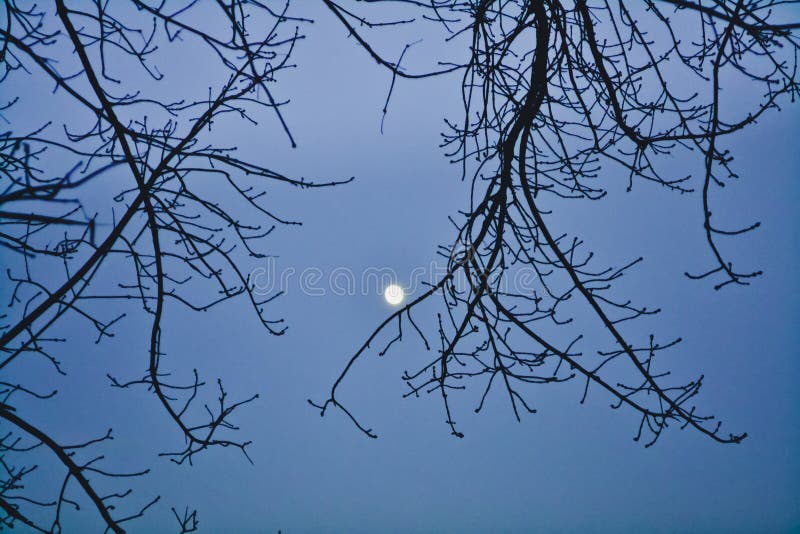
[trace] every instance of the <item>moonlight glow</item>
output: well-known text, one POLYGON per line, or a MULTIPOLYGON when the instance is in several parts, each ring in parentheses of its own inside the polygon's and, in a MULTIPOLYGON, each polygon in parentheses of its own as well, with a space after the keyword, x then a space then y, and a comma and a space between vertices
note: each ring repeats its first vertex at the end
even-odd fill
POLYGON ((384 293, 385 300, 391 305, 396 306, 403 302, 405 296, 403 290, 400 286, 395 284, 391 284, 385 288, 384 293))

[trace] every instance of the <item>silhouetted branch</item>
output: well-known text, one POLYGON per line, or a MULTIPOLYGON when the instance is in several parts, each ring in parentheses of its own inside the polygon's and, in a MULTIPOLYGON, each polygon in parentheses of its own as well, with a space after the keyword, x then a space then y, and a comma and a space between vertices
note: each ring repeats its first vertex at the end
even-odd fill
MULTIPOLYGON (((275 95, 275 80, 292 65, 289 61, 306 19, 288 14, 289 2, 267 4, 242 0, 207 4, 194 2, 70 2, 62 0, 40 6, 9 0, 0 8, 1 82, 8 84, 30 78, 35 85, 55 87, 54 102, 71 106, 70 118, 62 124, 20 125, 0 134, 0 245, 14 253, 6 268, 10 291, 9 313, 0 319, 1 416, 15 430, 0 438, 4 454, 22 455, 37 447, 20 448, 19 433, 47 448, 68 472, 55 500, 39 502, 26 497, 23 480, 35 470, 7 465, 0 479, 0 525, 23 524, 46 532, 59 531, 63 507, 78 507, 71 493, 77 486, 92 503, 109 530, 122 533, 122 524, 142 516, 157 500, 126 514, 119 509, 129 490, 102 497, 93 484, 94 478, 123 476, 98 469, 95 459, 79 464, 73 456, 80 451, 108 446, 111 434, 70 447, 23 418, 27 403, 15 402, 19 394, 42 400, 52 397, 8 378, 29 358, 44 357, 63 375, 60 353, 68 340, 48 335, 66 316, 88 323, 96 332, 96 342, 113 336, 120 321, 132 311, 118 311, 135 303, 151 319, 147 358, 142 360, 143 377, 131 380, 109 377, 119 390, 141 386, 152 392, 184 442, 180 447, 164 446, 164 455, 182 465, 209 447, 236 447, 245 455, 249 441, 232 439, 234 413, 259 395, 232 402, 221 381, 216 380, 217 393, 206 391, 196 369, 185 379, 173 378, 181 369, 166 370, 162 346, 163 324, 171 305, 204 312, 232 299, 243 299, 254 311, 266 331, 279 336, 285 329, 281 320, 271 317, 266 305, 275 297, 256 294, 247 262, 263 258, 262 241, 279 224, 298 224, 273 211, 266 201, 264 191, 274 183, 303 188, 339 185, 350 180, 316 182, 290 177, 238 154, 236 147, 220 145, 213 133, 215 123, 230 115, 246 126, 256 125, 261 114, 273 115, 293 147, 294 141, 282 110, 284 102, 275 95), (212 80, 208 88, 182 87, 182 99, 170 101, 159 91, 177 59, 162 52, 193 44, 212 80), (87 200, 104 180, 119 187, 103 208, 116 204, 114 212, 93 213, 87 200), (40 524, 38 512, 28 514, 28 507, 46 508, 55 514, 51 525, 40 524), (109 288, 97 274, 113 268, 118 286, 109 288)), ((2 112, 10 114, 40 105, 18 85, 2 112)), ((197 529, 197 514, 188 511, 178 519, 182 533, 197 529)), ((141 476, 147 470, 123 475, 141 476)))
MULTIPOLYGON (((449 121, 442 145, 450 159, 461 164, 465 174, 472 172, 473 205, 458 225, 457 237, 449 248, 448 273, 429 291, 390 316, 373 331, 336 380, 327 401, 316 405, 324 416, 329 406, 339 407, 367 434, 374 437, 338 399, 339 386, 368 347, 395 319, 437 294, 444 308, 437 321, 440 346, 435 357, 426 357, 416 371, 403 374, 411 395, 434 391, 442 397, 447 425, 454 436, 462 437, 454 420, 450 392, 482 381, 478 412, 493 387, 502 389, 515 415, 536 411, 525 396, 529 385, 583 380, 582 403, 593 385, 611 395, 614 409, 624 405, 642 417, 635 438, 651 446, 670 424, 695 429, 717 441, 737 443, 747 434, 722 434, 713 417, 698 414, 693 403, 703 378, 678 385, 667 384, 668 372, 656 371, 656 356, 681 341, 637 343, 625 331, 630 321, 659 312, 612 295, 615 282, 642 258, 617 268, 596 268, 594 256, 580 238, 555 233, 549 212, 606 196, 602 175, 609 181, 623 170, 629 191, 638 178, 694 198, 698 190, 712 267, 694 278, 718 277, 717 289, 730 284, 746 285, 762 272, 737 270, 723 251, 720 240, 757 229, 758 223, 725 230, 712 223, 712 190, 736 176, 731 168, 732 156, 720 146, 722 139, 751 125, 768 110, 800 95, 796 74, 800 23, 777 19, 790 11, 780 1, 656 2, 618 2, 491 0, 396 1, 440 24, 457 50, 468 50, 467 60, 448 64, 460 70, 464 112, 461 123, 449 121), (668 159, 682 150, 702 153, 705 170, 697 188, 691 175, 670 176, 668 159), (734 74, 760 100, 749 109, 722 99, 722 80, 734 74), (572 320, 581 308, 589 310, 613 346, 602 349, 607 340, 596 338, 594 356, 578 350, 592 330, 592 322, 572 320), (514 287, 512 277, 522 268, 535 274, 529 287, 514 287), (680 84, 671 82, 679 76, 690 81, 680 84)), ((390 71, 393 81, 402 71, 377 56, 365 33, 355 37, 359 45, 390 71)), ((351 23, 333 7, 334 14, 354 34, 351 23)))

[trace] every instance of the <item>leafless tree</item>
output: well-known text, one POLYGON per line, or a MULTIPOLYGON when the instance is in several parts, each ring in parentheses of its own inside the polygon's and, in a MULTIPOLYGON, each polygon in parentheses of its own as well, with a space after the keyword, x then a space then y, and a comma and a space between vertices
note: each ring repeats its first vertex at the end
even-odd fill
MULTIPOLYGON (((196 454, 213 447, 232 447, 246 454, 247 441, 236 439, 231 414, 257 397, 231 398, 219 380, 208 388, 196 370, 165 368, 162 346, 164 315, 174 306, 203 312, 226 300, 240 299, 251 306, 268 332, 280 335, 285 327, 267 311, 268 298, 255 294, 247 263, 262 257, 263 238, 278 225, 297 224, 274 213, 265 201, 264 188, 278 182, 302 188, 330 185, 341 182, 314 183, 282 175, 258 162, 242 159, 230 140, 215 136, 214 124, 235 119, 238 133, 270 120, 286 132, 287 146, 295 144, 280 111, 283 103, 273 93, 275 80, 288 66, 304 20, 288 14, 288 2, 229 1, 212 3, 151 1, 147 0, 35 3, 7 0, 0 9, 0 51, 5 115, 48 105, 24 93, 25 84, 52 88, 53 100, 70 107, 68 124, 63 117, 28 127, 19 122, 0 136, 0 236, 10 297, 7 310, 0 318, 0 529, 22 525, 40 532, 60 532, 65 511, 87 502, 109 530, 117 532, 158 500, 158 496, 141 505, 126 504, 130 490, 107 491, 109 480, 142 475, 148 471, 116 472, 102 467, 113 431, 72 444, 49 432, 47 422, 30 419, 23 408, 33 399, 52 399, 56 392, 40 391, 41 383, 19 384, 17 366, 30 359, 45 359, 55 373, 64 373, 59 355, 66 340, 50 333, 65 316, 87 321, 96 331, 97 341, 113 336, 115 326, 131 309, 143 311, 150 320, 148 356, 141 361, 142 376, 108 378, 114 388, 147 388, 161 406, 182 440, 175 445, 164 435, 164 455, 179 464, 190 463, 196 454), (182 87, 179 99, 164 98, 164 87, 181 87, 161 60, 180 58, 181 50, 201 56, 207 72, 217 76, 210 87, 182 87), (38 469, 27 461, 32 453, 52 456, 63 471, 63 482, 46 495, 34 492, 29 484, 38 469), (92 213, 85 199, 106 191, 109 177, 119 190, 99 201, 106 207, 115 206, 113 213, 92 213)), ((174 513, 182 533, 197 529, 196 512, 174 513)))
MULTIPOLYGON (((799 24, 781 19, 796 2, 765 0, 602 2, 543 0, 366 0, 358 4, 322 0, 321 4, 391 76, 388 104, 397 79, 460 74, 464 113, 444 135, 444 149, 471 179, 473 203, 458 222, 454 245, 445 248, 448 274, 384 321, 350 359, 319 411, 341 408, 365 434, 375 437, 336 396, 347 373, 386 329, 398 328, 382 353, 412 329, 429 351, 436 336, 440 347, 404 376, 411 397, 430 391, 441 396, 449 429, 459 437, 448 394, 476 383, 479 411, 493 386, 506 394, 517 417, 534 409, 528 399, 529 385, 581 380, 584 400, 591 385, 642 417, 635 437, 652 445, 669 424, 694 428, 720 442, 740 442, 746 434, 722 434, 718 423, 696 411, 693 404, 703 378, 674 386, 654 357, 680 340, 629 340, 624 323, 656 312, 615 295, 613 285, 637 260, 615 268, 598 267, 581 240, 552 230, 548 212, 605 196, 604 176, 626 172, 628 188, 642 178, 699 201, 711 265, 688 277, 713 280, 716 288, 748 284, 761 273, 735 267, 723 252, 723 240, 758 227, 722 228, 712 218, 712 192, 736 176, 723 140, 797 95, 796 66, 799 24), (462 57, 416 74, 401 65, 409 44, 394 61, 372 45, 372 33, 413 24, 411 19, 375 22, 357 10, 400 4, 440 28, 462 57), (698 154, 705 170, 698 176, 669 175, 668 160, 682 150, 698 154), (760 98, 748 111, 729 105, 720 88, 727 83, 742 84, 760 98), (536 272, 536 290, 509 289, 508 279, 521 267, 536 272), (443 300, 437 321, 414 321, 417 305, 437 296, 443 300), (584 354, 586 319, 586 309, 607 335, 584 354), (679 76, 691 79, 696 92, 669 82, 679 76)), ((102 468, 112 437, 111 430, 78 443, 67 442, 24 412, 27 405, 54 398, 55 392, 13 378, 24 361, 43 360, 57 375, 64 372, 59 356, 67 340, 53 333, 66 317, 86 321, 101 342, 133 308, 149 319, 148 348, 140 377, 108 377, 112 387, 149 389, 184 442, 173 448, 165 437, 165 457, 182 465, 210 447, 232 447, 246 454, 247 441, 235 438, 231 414, 256 396, 231 399, 219 380, 209 389, 197 371, 165 367, 161 325, 171 306, 203 311, 235 298, 252 307, 267 331, 279 336, 285 327, 264 308, 272 298, 255 294, 246 263, 262 257, 261 242, 277 225, 293 224, 265 204, 264 187, 275 182, 305 188, 340 184, 291 178, 240 155, 228 140, 220 141, 213 126, 231 119, 244 126, 272 119, 295 145, 273 88, 278 75, 287 68, 304 19, 290 16, 287 3, 246 0, 171 3, 140 0, 31 4, 7 0, 0 25, 3 89, 26 77, 53 88, 53 100, 68 102, 79 121, 44 123, 0 134, 0 245, 7 260, 8 308, 0 317, 0 526, 59 532, 67 511, 87 502, 109 530, 118 532, 158 501, 158 496, 133 505, 122 479, 146 474, 146 469, 119 472, 102 468), (185 87, 175 100, 163 96, 168 67, 158 59, 188 43, 202 54, 210 73, 224 73, 211 87, 185 87), (63 482, 43 496, 35 485, 37 453, 51 457, 63 474, 63 482), (93 212, 87 199, 103 192, 109 177, 120 189, 101 201, 114 207, 113 216, 93 212)), ((4 91, 0 114, 8 115, 40 105, 27 94, 4 91)), ((179 532, 198 529, 197 512, 173 510, 179 532)))
POLYGON ((800 23, 790 19, 798 3, 769 0, 562 1, 558 0, 399 0, 413 15, 399 19, 377 19, 380 10, 356 12, 348 3, 322 0, 364 51, 391 73, 391 89, 399 78, 416 78, 458 71, 464 114, 450 123, 442 146, 471 178, 473 202, 458 223, 454 245, 447 247, 448 271, 436 284, 385 319, 352 356, 324 402, 314 404, 324 414, 333 407, 342 410, 367 436, 376 437, 341 400, 340 386, 352 368, 387 329, 397 328, 389 346, 403 338, 403 323, 431 349, 422 319, 411 317, 420 304, 438 295, 443 300, 436 331, 438 346, 416 369, 403 374, 411 397, 423 392, 440 394, 449 430, 460 438, 451 404, 452 391, 478 386, 477 412, 493 387, 508 397, 515 416, 534 411, 529 392, 533 385, 581 380, 583 404, 590 388, 606 392, 616 408, 633 409, 641 418, 634 438, 651 446, 668 426, 690 427, 721 443, 739 443, 747 434, 722 433, 719 422, 695 409, 694 403, 704 378, 676 384, 657 357, 681 340, 633 339, 625 332, 629 321, 659 312, 614 294, 615 284, 640 258, 618 267, 598 266, 580 237, 560 234, 548 214, 555 210, 579 209, 579 203, 603 198, 607 181, 626 174, 628 191, 638 179, 653 182, 698 203, 710 256, 691 260, 690 280, 711 280, 715 289, 751 283, 762 272, 741 268, 725 255, 724 240, 757 229, 758 223, 725 229, 715 218, 714 191, 736 178, 724 140, 798 96, 797 67, 800 23), (372 37, 390 27, 426 22, 437 23, 462 59, 444 60, 430 72, 412 73, 379 50, 372 37), (675 175, 669 164, 680 153, 695 153, 704 167, 700 176, 675 175), (750 109, 723 97, 722 86, 736 84, 756 100, 750 109), (507 280, 521 267, 535 271, 535 289, 517 290, 507 280), (582 339, 593 323, 602 327, 604 339, 582 339))

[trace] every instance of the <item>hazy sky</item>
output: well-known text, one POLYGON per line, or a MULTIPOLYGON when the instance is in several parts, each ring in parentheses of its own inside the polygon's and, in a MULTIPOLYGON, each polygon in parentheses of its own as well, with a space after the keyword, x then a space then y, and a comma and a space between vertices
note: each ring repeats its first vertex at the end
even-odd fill
MULTIPOLYGON (((163 328, 169 366, 197 367, 206 378, 224 377, 227 389, 242 397, 258 391, 262 397, 234 418, 252 444, 253 466, 233 450, 218 450, 198 455, 194 467, 176 466, 153 453, 182 445, 155 398, 143 391, 115 391, 107 387, 106 372, 135 377, 146 368, 145 334, 148 320, 134 312, 117 330, 117 337, 97 345, 81 338, 84 326, 66 325, 76 340, 59 353, 69 377, 47 377, 61 391, 59 407, 43 403, 29 415, 67 441, 104 431, 112 421, 118 438, 107 451, 112 466, 152 466, 153 473, 135 484, 137 503, 158 492, 162 503, 129 527, 136 532, 173 532, 168 506, 197 506, 203 532, 485 532, 489 531, 638 532, 764 532, 800 529, 800 395, 798 391, 798 233, 800 106, 773 113, 730 143, 742 180, 717 197, 721 211, 743 222, 763 221, 758 232, 727 244, 734 256, 766 273, 751 286, 714 291, 710 283, 686 281, 682 273, 708 266, 699 196, 678 196, 646 183, 625 194, 626 177, 608 177, 609 198, 550 216, 554 232, 577 231, 605 263, 617 265, 643 255, 646 261, 621 282, 620 291, 663 311, 656 319, 626 326, 626 332, 645 336, 653 326, 665 337, 680 336, 686 341, 661 362, 682 378, 707 377, 697 405, 723 419, 726 430, 750 434, 741 445, 719 445, 696 432, 672 428, 649 450, 632 441, 639 419, 630 411, 609 409, 610 398, 596 391, 580 406, 581 382, 540 388, 532 394, 539 412, 516 423, 504 394, 492 394, 482 414, 472 413, 482 391, 476 388, 454 396, 455 415, 465 439, 451 437, 438 395, 402 400, 406 387, 399 376, 427 356, 412 336, 382 358, 373 353, 356 367, 338 394, 380 438, 368 440, 338 411, 321 418, 305 399, 324 400, 347 359, 391 309, 378 294, 308 296, 294 283, 273 305, 273 315, 285 318, 290 328, 283 337, 269 337, 241 301, 201 315, 170 308, 163 328)), ((279 229, 267 242, 277 269, 318 267, 326 275, 339 266, 360 273, 369 268, 392 268, 404 283, 415 268, 431 265, 438 245, 451 242, 453 230, 446 217, 468 207, 468 188, 438 148, 444 116, 457 117, 460 95, 459 76, 397 84, 382 136, 381 111, 390 79, 326 12, 309 8, 315 19, 293 56, 300 67, 282 76, 278 93, 293 99, 284 114, 300 147, 292 150, 274 122, 263 124, 263 136, 237 137, 237 130, 216 132, 288 175, 324 179, 356 177, 348 186, 308 191, 274 189, 274 204, 281 215, 303 221, 303 226, 279 229)), ((83 529, 96 524, 91 510, 73 517, 83 529)), ((57 121, 69 121, 69 109, 44 109, 57 121)), ((674 168, 694 167, 698 162, 675 158, 674 168)), ((427 41, 409 61, 424 59, 427 41)), ((193 89, 176 82, 172 90, 193 89)))

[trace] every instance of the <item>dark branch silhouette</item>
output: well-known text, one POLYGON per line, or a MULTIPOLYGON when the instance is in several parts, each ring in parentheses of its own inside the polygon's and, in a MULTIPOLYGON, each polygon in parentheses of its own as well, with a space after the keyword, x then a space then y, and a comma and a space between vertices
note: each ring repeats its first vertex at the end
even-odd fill
MULTIPOLYGON (((715 289, 748 284, 762 272, 736 267, 724 250, 725 239, 755 230, 759 223, 728 230, 714 221, 713 192, 736 177, 722 139, 755 123, 764 113, 798 97, 797 69, 800 23, 779 20, 790 3, 772 0, 696 2, 680 1, 617 2, 492 0, 398 1, 421 18, 439 24, 464 59, 439 62, 448 68, 431 70, 430 75, 460 71, 464 113, 460 121, 450 121, 442 143, 452 161, 461 164, 464 175, 472 174, 472 204, 459 223, 454 246, 446 247, 449 271, 436 284, 383 321, 351 358, 324 403, 313 403, 323 415, 331 408, 341 409, 367 436, 376 437, 341 401, 340 387, 353 366, 387 329, 396 324, 399 330, 389 346, 402 338, 402 321, 409 321, 430 351, 428 338, 411 316, 421 302, 439 295, 444 307, 438 318, 439 348, 417 368, 402 375, 412 397, 424 392, 440 394, 449 431, 461 438, 451 406, 451 393, 474 384, 482 391, 475 411, 480 411, 492 387, 506 395, 517 420, 524 412, 535 412, 528 393, 532 385, 580 380, 583 384, 582 404, 591 388, 607 392, 615 409, 625 406, 641 416, 635 438, 650 447, 668 426, 690 427, 721 443, 739 443, 747 434, 722 433, 720 423, 696 410, 694 402, 704 378, 676 384, 659 363, 662 352, 676 346, 681 339, 661 341, 654 335, 638 341, 626 334, 626 322, 659 312, 614 295, 614 283, 643 258, 615 267, 600 267, 580 237, 559 234, 548 214, 606 196, 604 183, 623 173, 629 191, 637 179, 649 181, 698 201, 710 258, 692 259, 689 279, 713 279, 715 289), (673 175, 668 163, 677 152, 697 153, 705 165, 702 176, 673 175), (748 109, 722 98, 723 85, 735 82, 759 99, 748 109), (523 267, 535 272, 534 288, 516 288, 509 280, 523 267), (601 326, 606 338, 584 339, 595 324, 601 326)), ((369 31, 380 31, 380 26, 330 0, 324 2, 367 52, 394 77, 409 77, 402 66, 384 59, 370 42, 369 31)), ((396 22, 411 25, 414 15, 396 22)))
MULTIPOLYGON (((204 312, 225 301, 241 299, 253 309, 266 331, 279 336, 286 327, 267 311, 271 297, 257 296, 246 263, 265 256, 259 247, 277 225, 296 224, 273 212, 264 200, 265 187, 280 183, 301 188, 328 186, 343 182, 315 183, 282 175, 259 162, 242 159, 234 146, 221 145, 213 133, 215 123, 230 115, 241 123, 243 131, 265 117, 275 119, 293 147, 294 141, 281 112, 284 103, 273 95, 275 80, 290 64, 290 56, 306 20, 288 15, 288 3, 232 2, 73 2, 61 0, 39 6, 10 0, 3 3, 0 33, 3 84, 28 76, 41 86, 48 86, 71 107, 69 124, 54 122, 3 132, 0 138, 0 243, 9 259, 6 272, 11 295, 8 312, 0 317, 0 376, 6 377, 0 387, 0 527, 22 525, 41 532, 60 532, 64 510, 88 498, 109 531, 123 532, 125 522, 141 516, 158 498, 125 513, 127 490, 104 496, 96 487, 97 479, 142 476, 147 470, 119 474, 99 468, 113 432, 77 445, 67 444, 24 412, 33 399, 45 401, 55 395, 9 379, 23 361, 43 357, 57 373, 64 373, 58 354, 65 340, 48 334, 64 316, 86 321, 96 330, 97 342, 113 335, 117 322, 137 308, 150 316, 148 355, 141 360, 142 376, 127 378, 108 376, 115 388, 143 387, 151 391, 176 430, 176 436, 163 436, 165 456, 182 465, 212 447, 233 447, 247 456, 248 441, 235 438, 232 414, 258 396, 231 397, 218 379, 210 392, 197 370, 168 369, 162 347, 164 317, 174 305, 204 312), (217 79, 210 88, 185 87, 181 100, 169 101, 159 91, 167 77, 159 50, 177 50, 190 44, 217 79), (63 484, 46 500, 34 500, 26 490, 37 468, 24 465, 27 453, 45 449, 64 469, 63 484), (104 201, 117 206, 112 217, 87 211, 86 193, 108 176, 118 185, 117 195, 104 201), (113 270, 116 284, 101 281, 100 272, 113 270), (53 170, 53 164, 66 162, 66 168, 53 170)), ((38 106, 25 95, 6 93, 3 113, 38 106)), ((181 515, 174 511, 181 533, 197 530, 197 512, 187 510, 181 515)))

